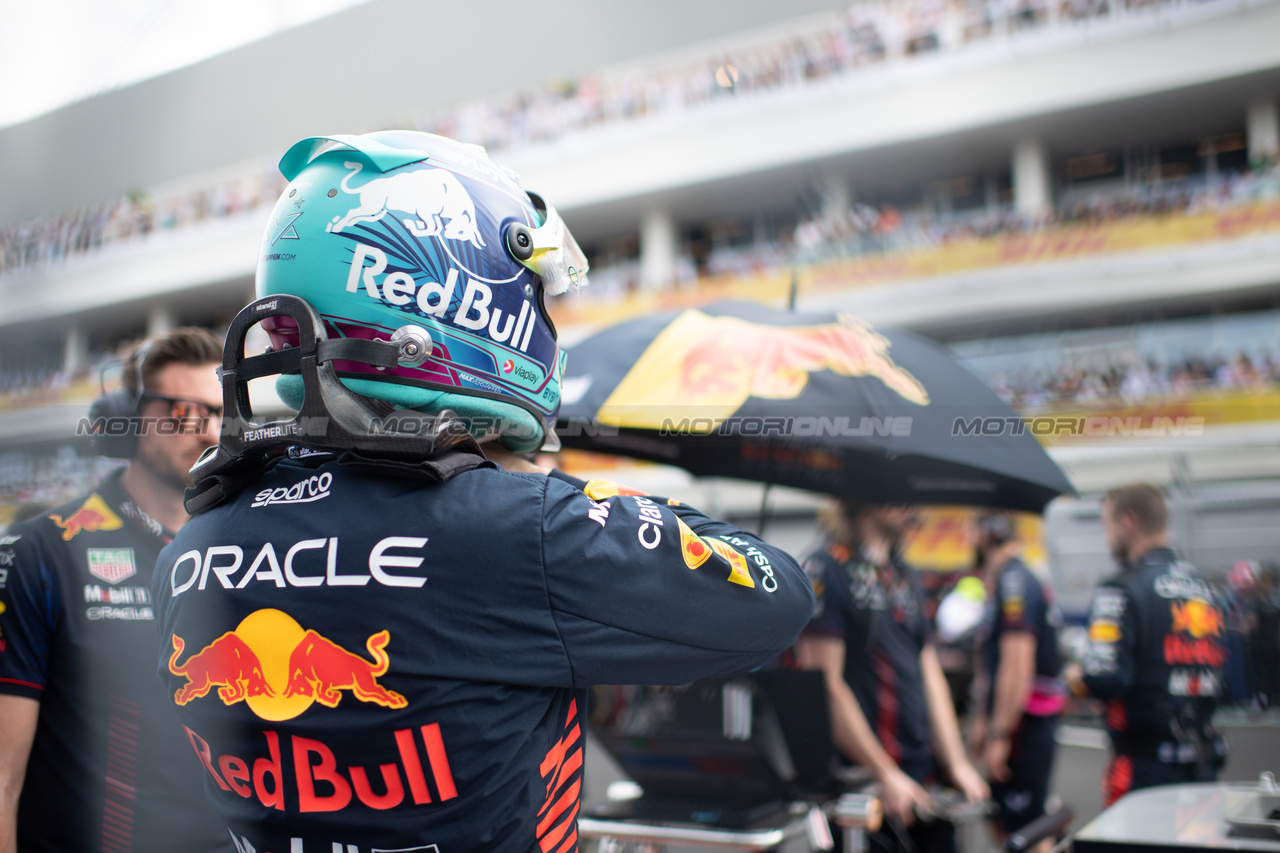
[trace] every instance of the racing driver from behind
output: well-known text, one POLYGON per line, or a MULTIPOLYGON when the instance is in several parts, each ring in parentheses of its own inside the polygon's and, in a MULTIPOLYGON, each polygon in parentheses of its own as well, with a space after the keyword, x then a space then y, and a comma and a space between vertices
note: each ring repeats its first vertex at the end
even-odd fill
POLYGON ((752 535, 677 502, 536 467, 526 454, 552 447, 564 362, 543 299, 584 283, 585 259, 555 211, 478 148, 419 132, 305 139, 287 152, 280 167, 289 181, 264 235, 255 301, 232 323, 222 373, 227 404, 235 411, 248 378, 278 372, 278 392, 300 414, 271 425, 232 421, 219 446, 197 464, 186 507, 195 515, 158 559, 154 595, 161 628, 159 668, 193 751, 204 767, 206 796, 242 851, 573 851, 582 789, 586 690, 594 684, 675 684, 752 669, 785 650, 810 618, 814 596, 793 558, 752 535), (261 320, 274 342, 268 355, 243 358, 244 329, 261 320), (416 433, 387 426, 415 419, 426 425, 416 433))

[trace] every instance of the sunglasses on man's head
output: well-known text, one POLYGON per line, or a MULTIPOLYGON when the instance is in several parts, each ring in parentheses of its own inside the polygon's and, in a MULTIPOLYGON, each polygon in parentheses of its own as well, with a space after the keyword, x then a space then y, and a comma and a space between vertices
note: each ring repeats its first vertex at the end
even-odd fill
POLYGON ((195 420, 204 421, 212 417, 220 417, 224 408, 220 406, 212 406, 202 402, 169 397, 148 392, 144 392, 141 396, 141 400, 152 400, 167 403, 170 408, 169 416, 180 421, 195 420))

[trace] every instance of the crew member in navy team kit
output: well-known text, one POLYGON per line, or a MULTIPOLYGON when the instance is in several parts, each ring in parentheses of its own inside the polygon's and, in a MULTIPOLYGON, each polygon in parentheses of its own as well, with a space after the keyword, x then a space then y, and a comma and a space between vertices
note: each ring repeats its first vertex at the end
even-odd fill
POLYGON ((989 788, 965 756, 950 692, 932 644, 917 579, 902 560, 898 549, 911 517, 910 508, 842 502, 823 519, 831 538, 805 562, 805 570, 815 590, 817 604, 810 623, 793 649, 799 667, 824 671, 829 700, 834 742, 846 759, 871 769, 880 784, 889 827, 871 837, 873 848, 935 850, 954 849, 954 829, 948 822, 917 820, 916 810, 929 814, 932 802, 923 786, 935 773, 935 753, 947 778, 971 801, 986 800, 989 788))
POLYGON ((303 140, 287 152, 280 165, 288 181, 262 241, 255 300, 231 323, 222 374, 231 423, 219 448, 197 463, 187 505, 196 515, 160 556, 154 589, 160 621, 160 670, 205 777, 206 794, 242 850, 278 853, 501 850, 557 853, 577 849, 587 691, 594 684, 676 684, 757 667, 789 646, 812 612, 813 596, 800 567, 780 549, 675 501, 572 478, 532 465, 523 454, 554 446, 564 360, 543 300, 585 283, 586 261, 556 212, 477 147, 428 134, 394 131, 303 140), (292 419, 262 424, 245 405, 247 379, 277 373, 280 396, 299 411, 292 419), (244 332, 260 320, 273 339, 267 354, 244 358, 244 332))
POLYGON ((192 463, 218 439, 221 397, 215 371, 223 348, 206 330, 182 327, 138 346, 123 366, 122 389, 99 397, 90 409, 91 422, 103 428, 93 439, 97 452, 130 461, 90 493, 10 529, 0 545, 0 729, 0 852, 231 851, 232 843, 203 800, 200 763, 196 762, 154 668, 157 625, 152 609, 151 580, 158 553, 188 518, 182 503, 192 463))
MULTIPOLYGON (((987 611, 980 633, 981 674, 976 683, 977 709, 970 742, 991 784, 996 810, 992 823, 1001 840, 1044 814, 1056 748, 1055 733, 1066 698, 1057 639, 1062 620, 1048 581, 1035 575, 1020 558, 1021 546, 1012 514, 992 511, 977 518, 977 548, 987 590, 987 611)), ((1051 848, 1053 839, 1047 839, 1042 846, 1051 848)))
POLYGON ((1110 805, 1129 791, 1159 785, 1215 780, 1226 757, 1226 743, 1211 727, 1210 717, 1223 695, 1226 654, 1224 613, 1211 587, 1168 547, 1168 509, 1158 488, 1139 483, 1108 491, 1101 510, 1109 548, 1122 570, 1097 588, 1091 606, 1087 648, 1083 663, 1067 670, 1072 689, 1078 695, 1095 697, 1106 703, 1106 724, 1114 751, 1103 781, 1104 805, 1110 805))

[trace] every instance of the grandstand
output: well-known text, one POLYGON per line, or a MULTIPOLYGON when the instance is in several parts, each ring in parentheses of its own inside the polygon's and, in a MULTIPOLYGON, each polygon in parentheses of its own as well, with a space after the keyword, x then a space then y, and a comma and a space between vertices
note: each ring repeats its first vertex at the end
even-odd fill
POLYGON ((423 59, 421 39, 461 21, 462 10, 425 10, 409 0, 378 0, 169 74, 0 130, 7 191, 0 206, 0 504, 46 496, 96 476, 75 426, 114 353, 129 339, 179 323, 225 324, 251 293, 259 236, 281 185, 272 160, 300 136, 408 126, 482 143, 558 206, 592 260, 592 287, 551 307, 566 342, 626 315, 734 296, 785 304, 794 278, 799 308, 847 310, 870 321, 912 328, 946 343, 1014 406, 1028 415, 1101 415, 1122 425, 1098 435, 1045 437, 1080 489, 1089 493, 1136 475, 1167 483, 1280 477, 1280 41, 1280 0, 909 0, 651 3, 648 15, 566 0, 563 15, 524 24, 523 37, 497 35, 482 63, 465 43, 441 42, 423 59), (1163 417, 1200 418, 1203 429, 1137 438, 1133 433, 1163 417))

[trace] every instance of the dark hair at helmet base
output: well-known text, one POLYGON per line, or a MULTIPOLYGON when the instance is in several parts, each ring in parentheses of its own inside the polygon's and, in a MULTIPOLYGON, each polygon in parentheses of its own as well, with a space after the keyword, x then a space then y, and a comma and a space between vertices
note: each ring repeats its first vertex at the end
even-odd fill
POLYGON ((223 388, 224 418, 220 445, 205 452, 191 470, 195 485, 187 490, 185 507, 192 516, 229 500, 262 472, 280 460, 290 446, 340 453, 339 462, 441 482, 459 471, 483 463, 483 455, 461 421, 450 410, 432 416, 409 410, 395 411, 346 389, 333 366, 334 360, 355 361, 375 366, 394 367, 403 356, 401 345, 387 341, 358 339, 329 339, 319 313, 304 299, 286 295, 276 295, 251 302, 235 317, 228 332, 219 377, 223 388), (300 410, 291 418, 263 423, 254 422, 247 382, 258 377, 300 373, 306 391, 300 410), (247 358, 243 357, 245 338, 250 328, 270 316, 288 316, 298 325, 298 346, 247 358))

